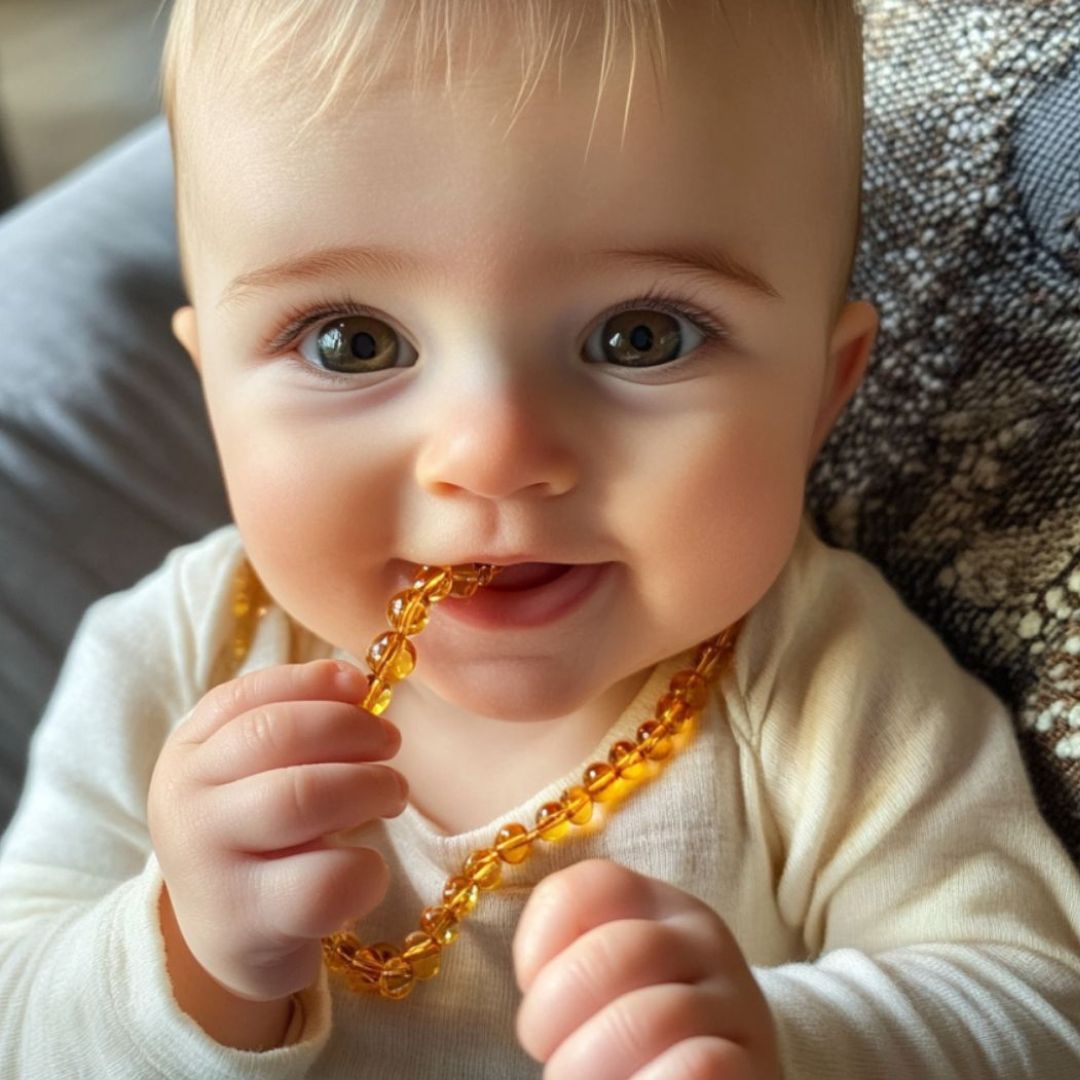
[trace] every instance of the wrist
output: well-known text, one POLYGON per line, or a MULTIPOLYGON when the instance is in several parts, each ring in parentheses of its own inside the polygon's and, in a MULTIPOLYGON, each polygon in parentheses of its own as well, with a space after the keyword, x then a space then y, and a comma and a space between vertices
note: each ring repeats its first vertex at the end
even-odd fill
POLYGON ((176 1001, 181 1010, 190 1017, 216 1042, 240 1050, 263 1051, 277 1048, 285 1044, 287 1037, 295 1037, 303 1021, 302 1010, 295 995, 270 1001, 253 1001, 232 993, 205 970, 191 951, 180 929, 166 886, 163 885, 159 902, 160 925, 165 944, 166 968, 176 1001))

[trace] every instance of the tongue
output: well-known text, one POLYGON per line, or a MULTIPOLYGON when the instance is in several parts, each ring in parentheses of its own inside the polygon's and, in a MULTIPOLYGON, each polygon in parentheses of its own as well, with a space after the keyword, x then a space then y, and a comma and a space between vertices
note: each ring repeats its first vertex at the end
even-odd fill
POLYGON ((503 568, 488 587, 492 590, 519 591, 548 584, 569 570, 568 566, 561 564, 539 563, 523 563, 503 568))

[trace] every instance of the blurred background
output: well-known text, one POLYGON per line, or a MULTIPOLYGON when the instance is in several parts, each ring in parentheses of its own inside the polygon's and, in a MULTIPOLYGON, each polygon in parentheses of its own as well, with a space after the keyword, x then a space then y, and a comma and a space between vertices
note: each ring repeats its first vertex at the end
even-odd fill
POLYGON ((37 192, 159 112, 158 64, 171 0, 0 0, 0 211, 37 192))

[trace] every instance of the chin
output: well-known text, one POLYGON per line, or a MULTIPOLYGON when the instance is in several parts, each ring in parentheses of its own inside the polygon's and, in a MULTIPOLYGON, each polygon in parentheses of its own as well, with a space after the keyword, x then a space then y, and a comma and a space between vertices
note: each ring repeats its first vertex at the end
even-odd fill
POLYGON ((593 688, 578 688, 570 685, 563 679, 553 680, 548 666, 518 661, 508 671, 508 665, 479 662, 463 665, 444 677, 441 672, 428 670, 424 688, 458 709, 483 717, 511 722, 545 721, 568 715, 588 703, 593 688))

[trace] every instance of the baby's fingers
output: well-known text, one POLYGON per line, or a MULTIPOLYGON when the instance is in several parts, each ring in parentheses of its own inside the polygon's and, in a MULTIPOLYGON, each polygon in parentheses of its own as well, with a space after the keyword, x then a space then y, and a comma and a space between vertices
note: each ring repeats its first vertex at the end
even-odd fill
POLYGON ((206 794, 208 820, 214 821, 215 842, 231 851, 249 853, 268 853, 305 845, 330 834, 355 827, 379 817, 394 817, 404 809, 408 792, 403 778, 393 769, 379 764, 325 763, 289 767, 261 773, 213 789, 206 794))
POLYGON ((223 784, 257 773, 298 765, 332 762, 358 762, 382 760, 396 754, 401 738, 393 725, 355 706, 341 702, 319 700, 283 702, 250 710, 225 725, 191 753, 191 767, 200 781, 210 785, 223 784))
POLYGON ((324 937, 338 930, 347 923, 364 916, 382 900, 389 882, 389 873, 382 855, 371 849, 342 847, 303 852, 266 862, 257 869, 260 901, 265 905, 265 923, 272 931, 285 937, 310 940, 324 937))
POLYGON ((366 680, 360 670, 347 664, 327 659, 300 664, 279 665, 255 671, 215 687, 204 696, 189 718, 176 729, 173 738, 180 743, 202 743, 228 722, 246 712, 278 702, 309 700, 336 701, 355 704, 362 700, 367 688, 366 680))
POLYGON ((613 1001, 633 991, 653 984, 696 984, 708 976, 710 969, 720 964, 720 954, 705 934, 692 932, 659 920, 621 920, 600 925, 581 936, 538 972, 522 1002, 517 1019, 518 1034, 523 1047, 538 1061, 545 1061, 571 1033, 613 1001))

